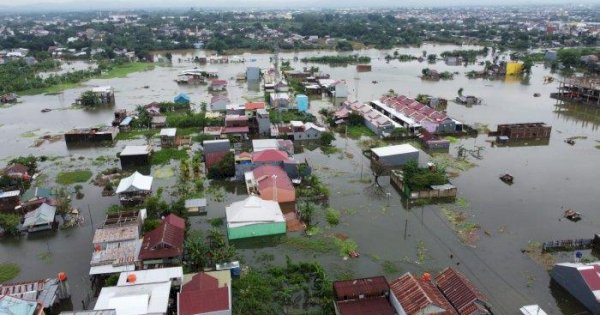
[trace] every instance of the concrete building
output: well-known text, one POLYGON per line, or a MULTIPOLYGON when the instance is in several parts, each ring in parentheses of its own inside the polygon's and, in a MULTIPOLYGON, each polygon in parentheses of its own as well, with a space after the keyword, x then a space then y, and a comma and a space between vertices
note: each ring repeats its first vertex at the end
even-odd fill
POLYGON ((551 126, 548 126, 540 122, 530 123, 506 124, 499 124, 497 127, 496 136, 500 138, 501 137, 505 137, 509 140, 526 140, 545 139, 549 139, 551 134, 551 126))
POLYGON ((257 196, 250 196, 244 200, 232 203, 230 206, 226 207, 227 231, 230 240, 262 236, 278 235, 286 233, 286 222, 280 207, 276 201, 264 200, 257 196))
POLYGON ((256 119, 258 126, 258 132, 260 136, 269 136, 271 131, 271 124, 269 114, 265 109, 258 109, 256 112, 256 119))
POLYGON ((409 144, 400 144, 402 145, 397 145, 375 148, 370 149, 372 153, 371 157, 371 161, 385 167, 392 168, 400 167, 407 163, 408 161, 413 160, 418 161, 420 151, 409 144))
POLYGON ((326 129, 324 127, 318 126, 311 122, 306 122, 306 123, 299 121, 290 121, 292 132, 292 136, 294 141, 310 140, 316 140, 320 139, 322 133, 326 132, 326 129))

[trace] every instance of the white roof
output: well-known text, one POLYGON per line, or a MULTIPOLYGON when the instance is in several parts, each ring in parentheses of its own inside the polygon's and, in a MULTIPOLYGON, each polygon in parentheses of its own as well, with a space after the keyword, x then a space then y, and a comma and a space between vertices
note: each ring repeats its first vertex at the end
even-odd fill
POLYGON ((296 121, 292 120, 291 122, 290 120, 290 124, 294 127, 303 127, 304 125, 304 123, 300 121, 296 121))
POLYGON ((169 295, 171 288, 171 281, 164 282, 126 286, 104 287, 101 291, 93 310, 98 310, 115 309, 118 315, 132 315, 155 314, 166 314, 169 300, 169 295))
POLYGON ((56 207, 44 203, 36 209, 25 214, 25 218, 23 226, 27 227, 39 225, 46 224, 53 222, 55 217, 56 211, 56 207))
POLYGON ((521 313, 524 315, 547 315, 547 313, 542 310, 539 305, 528 305, 520 308, 521 313))
POLYGON ((145 155, 149 154, 150 150, 150 147, 146 145, 141 145, 143 146, 126 146, 122 152, 120 154, 121 156, 138 155, 145 155))
POLYGON ((166 136, 175 137, 177 129, 175 128, 162 128, 160 132, 160 136, 166 136))
POLYGON ((0 193, 0 198, 5 198, 18 196, 20 195, 20 191, 19 190, 15 190, 13 191, 8 191, 0 193))
POLYGON ((181 282, 183 278, 183 271, 182 267, 173 267, 169 268, 162 268, 156 269, 142 270, 127 272, 121 272, 119 279, 116 286, 127 286, 147 284, 154 283, 158 283, 168 281, 177 281, 181 282), (134 274, 136 277, 136 281, 131 283, 127 282, 127 279, 130 274, 134 274))
POLYGON ((112 273, 124 272, 128 270, 134 270, 136 266, 132 263, 126 265, 114 266, 110 264, 95 266, 90 267, 89 275, 114 274, 112 273))
POLYGON ((153 180, 153 176, 147 176, 143 175, 136 171, 135 173, 130 176, 126 178, 121 179, 117 188, 116 193, 119 194, 124 192, 139 191, 147 191, 151 190, 153 180))
POLYGON ((285 222, 283 214, 277 202, 269 200, 264 200, 257 196, 253 195, 241 201, 232 203, 230 206, 226 207, 226 214, 228 227, 238 227, 256 224, 280 222, 285 222))
POLYGON ((110 86, 99 86, 101 87, 96 87, 91 90, 96 93, 110 92, 114 89, 110 86))
POLYGON ((325 128, 317 125, 311 122, 306 122, 304 128, 305 126, 305 130, 312 129, 313 129, 317 130, 321 132, 325 132, 326 130, 325 128))
POLYGON ((409 144, 400 144, 402 145, 397 145, 375 148, 371 149, 373 153, 380 157, 385 156, 389 156, 410 153, 419 152, 419 150, 409 144))
POLYGON ((279 149, 278 139, 254 139, 256 140, 252 140, 253 150, 254 152, 265 151, 263 150, 274 149, 279 149))

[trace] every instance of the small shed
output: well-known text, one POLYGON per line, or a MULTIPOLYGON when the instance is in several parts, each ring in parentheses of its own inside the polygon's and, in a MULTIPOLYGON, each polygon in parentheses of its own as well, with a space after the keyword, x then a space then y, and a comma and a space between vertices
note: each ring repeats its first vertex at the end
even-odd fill
POLYGON ((188 94, 181 92, 183 93, 180 93, 176 96, 174 98, 174 102, 178 104, 189 104, 190 102, 190 98, 188 94))
POLYGON ((143 175, 138 172, 136 172, 128 177, 121 179, 117 188, 116 191, 120 198, 121 203, 125 205, 132 205, 139 204, 145 200, 145 198, 151 194, 152 190, 153 177, 143 175))
POLYGON ((167 118, 165 116, 159 115, 161 116, 152 116, 151 121, 151 127, 154 128, 162 128, 166 126, 166 122, 167 118))
POLYGON ((47 230, 52 230, 55 220, 56 211, 56 207, 43 203, 41 206, 34 210, 25 214, 25 219, 23 225, 23 229, 29 232, 33 232, 47 230))
POLYGON ((302 112, 306 112, 308 110, 309 102, 308 96, 307 96, 303 94, 298 94, 296 97, 296 103, 298 111, 302 112))
POLYGON ((146 145, 140 146, 126 146, 119 156, 122 169, 130 168, 134 168, 138 166, 145 166, 150 164, 151 147, 146 145))
POLYGON ((161 143, 161 147, 172 147, 176 146, 176 135, 177 129, 175 128, 163 128, 165 129, 161 129, 160 134, 161 143))
POLYGON ((189 215, 198 215, 203 214, 203 215, 207 214, 206 208, 207 202, 205 198, 199 198, 195 199, 191 199, 185 200, 185 207, 189 215))

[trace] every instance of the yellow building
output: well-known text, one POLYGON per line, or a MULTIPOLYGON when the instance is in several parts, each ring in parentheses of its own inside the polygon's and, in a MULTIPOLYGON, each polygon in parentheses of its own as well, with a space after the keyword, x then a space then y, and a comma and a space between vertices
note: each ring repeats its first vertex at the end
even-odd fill
POLYGON ((506 76, 518 75, 522 73, 523 69, 523 65, 522 63, 514 62, 508 62, 506 65, 506 76))

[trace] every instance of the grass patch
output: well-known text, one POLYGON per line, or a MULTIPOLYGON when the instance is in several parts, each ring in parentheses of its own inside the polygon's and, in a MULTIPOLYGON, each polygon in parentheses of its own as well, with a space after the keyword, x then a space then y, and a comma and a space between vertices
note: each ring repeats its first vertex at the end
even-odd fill
POLYGON ((445 207, 441 207, 443 215, 444 214, 454 230, 455 230, 462 241, 466 244, 474 247, 479 237, 478 233, 480 229, 479 225, 470 221, 466 213, 465 212, 453 210, 445 207))
POLYGON ((470 204, 469 203, 465 198, 459 197, 456 200, 455 204, 459 207, 464 208, 468 208, 470 204))
POLYGON ((75 183, 84 183, 88 181, 93 175, 91 171, 87 170, 75 170, 77 171, 62 172, 58 173, 56 180, 57 183, 63 185, 67 185, 75 183))
POLYGON ((391 261, 387 261, 387 260, 382 263, 382 267, 385 274, 395 274, 399 272, 400 270, 396 264, 391 261))
POLYGON ((174 167, 166 165, 168 166, 161 167, 155 170, 154 172, 154 176, 155 178, 162 179, 171 178, 175 176, 175 172, 174 167))
POLYGON ((37 131, 40 129, 35 129, 37 130, 34 130, 22 133, 21 135, 20 133, 20 137, 25 138, 32 138, 36 137, 35 131, 37 131))
POLYGON ((338 148, 333 146, 321 146, 321 152, 322 150, 323 154, 328 155, 334 154, 342 151, 338 148))
POLYGON ((457 175, 461 172, 468 170, 477 165, 465 159, 461 159, 455 158, 449 154, 445 153, 437 153, 432 155, 433 161, 441 167, 445 168, 449 176, 457 175))
POLYGON ((123 78, 127 76, 128 74, 136 72, 152 70, 154 68, 154 64, 150 63, 136 62, 131 63, 125 63, 121 65, 114 65, 111 69, 104 73, 99 77, 100 79, 123 78))
POLYGON ((10 280, 14 278, 19 274, 21 270, 18 264, 10 263, 4 263, 0 264, 0 283, 2 283, 10 280))
POLYGON ((209 222, 211 226, 216 227, 220 227, 224 225, 224 218, 220 217, 221 218, 217 218, 209 219, 208 222, 209 222))
POLYGON ((197 134, 200 132, 199 128, 195 127, 190 127, 186 128, 177 128, 177 136, 189 136, 197 134))
POLYGON ((446 136, 445 139, 449 141, 451 144, 455 144, 459 142, 459 139, 455 137, 450 136, 446 136))
POLYGON ((336 249, 336 245, 333 239, 328 237, 285 237, 283 243, 285 245, 292 248, 300 250, 317 252, 322 253, 326 253, 336 249))
POLYGON ((151 165, 162 165, 166 164, 172 160, 183 160, 188 158, 188 154, 186 150, 180 150, 172 148, 162 148, 161 150, 153 152, 151 156, 150 161, 151 165))
POLYGON ((600 150, 600 145, 596 145, 595 148, 600 150))
POLYGON ((533 260, 537 263, 544 267, 547 270, 551 270, 555 263, 555 258, 552 254, 548 253, 542 253, 542 243, 537 241, 530 241, 527 246, 523 251, 525 253, 533 260))
POLYGON ((417 251, 417 263, 421 265, 422 264, 424 263, 427 257, 426 252, 427 254, 427 248, 426 250, 425 243, 421 240, 420 239, 417 243, 416 247, 417 251))
POLYGON ((58 94, 64 91, 65 90, 76 88, 81 86, 83 84, 79 83, 61 83, 44 88, 40 88, 30 89, 23 91, 19 92, 19 95, 27 95, 48 94, 58 94))
POLYGON ((159 130, 155 129, 137 129, 118 133, 115 139, 118 141, 119 140, 131 140, 144 138, 149 137, 155 137, 159 132, 159 130))
POLYGON ((333 226, 338 225, 340 222, 340 217, 341 215, 339 211, 331 207, 328 207, 326 211, 326 219, 329 224, 333 226))
MULTIPOLYGON (((374 133, 368 128, 364 125, 361 124, 357 125, 347 126, 347 134, 350 138, 357 139, 363 136, 370 137, 374 137, 377 135, 374 133)), ((346 130, 342 130, 343 133, 346 130)))
POLYGON ((349 256, 353 252, 358 252, 358 247, 357 243, 353 240, 348 238, 348 239, 343 240, 339 239, 335 239, 335 242, 339 249, 340 254, 342 257, 349 256))

